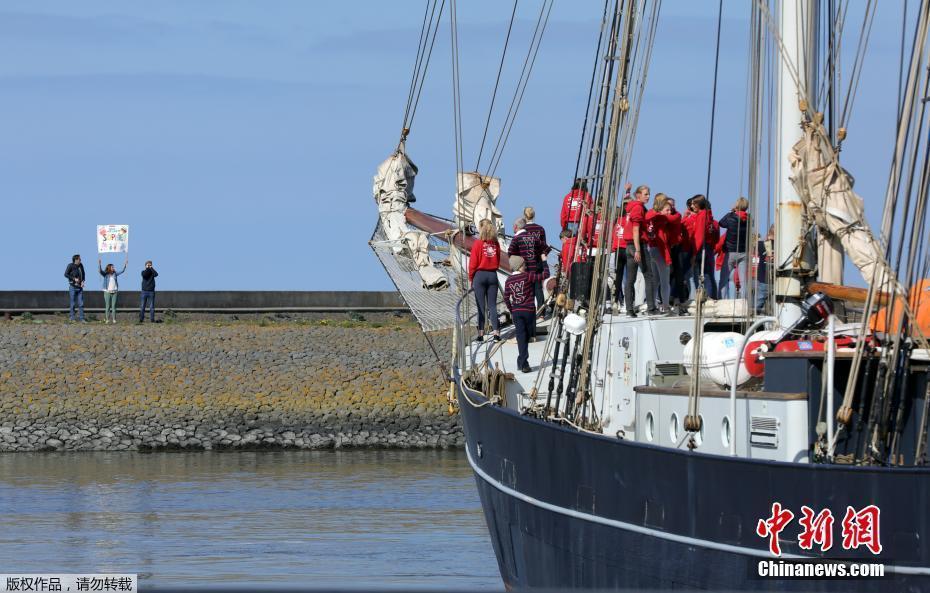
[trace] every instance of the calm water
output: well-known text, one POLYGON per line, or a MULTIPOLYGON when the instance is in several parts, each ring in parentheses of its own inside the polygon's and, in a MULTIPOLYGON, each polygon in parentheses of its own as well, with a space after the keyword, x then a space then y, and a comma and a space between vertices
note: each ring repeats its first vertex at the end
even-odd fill
POLYGON ((472 588, 503 589, 470 471, 463 452, 416 451, 321 451, 307 452, 20 454, 0 455, 0 573, 38 573, 113 572, 140 573, 142 586, 243 586, 260 584, 284 587, 472 588))

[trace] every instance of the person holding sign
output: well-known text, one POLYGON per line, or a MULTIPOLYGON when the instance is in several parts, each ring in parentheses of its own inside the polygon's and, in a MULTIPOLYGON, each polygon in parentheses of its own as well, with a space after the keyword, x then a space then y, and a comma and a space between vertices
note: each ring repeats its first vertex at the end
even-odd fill
POLYGON ((101 267, 103 262, 98 258, 98 269, 100 274, 103 278, 103 286, 105 309, 105 323, 117 323, 115 318, 118 292, 118 276, 125 272, 128 265, 128 253, 123 268, 120 272, 116 271, 113 264, 108 264, 105 269, 101 267))

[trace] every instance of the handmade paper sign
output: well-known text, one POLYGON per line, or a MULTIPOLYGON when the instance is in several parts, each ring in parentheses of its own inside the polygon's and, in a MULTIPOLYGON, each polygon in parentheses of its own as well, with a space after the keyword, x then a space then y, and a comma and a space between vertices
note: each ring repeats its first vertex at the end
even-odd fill
POLYGON ((97 240, 99 253, 109 253, 128 252, 128 247, 129 229, 128 225, 97 225, 97 240))

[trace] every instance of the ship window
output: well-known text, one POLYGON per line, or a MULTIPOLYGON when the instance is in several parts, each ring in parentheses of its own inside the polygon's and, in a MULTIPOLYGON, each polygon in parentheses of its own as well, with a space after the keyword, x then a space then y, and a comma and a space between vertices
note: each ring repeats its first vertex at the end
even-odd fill
POLYGON ((695 442, 697 446, 701 446, 703 444, 704 436, 705 420, 703 415, 699 414, 700 426, 700 430, 694 434, 695 442))
POLYGON ((679 426, 678 417, 676 413, 672 413, 669 423, 669 436, 673 444, 676 444, 678 440, 679 426))
POLYGON ((729 447, 731 438, 731 431, 730 420, 728 416, 724 416, 721 427, 721 440, 724 447, 729 447))
POLYGON ((654 431, 655 427, 654 416, 651 411, 647 413, 645 420, 645 434, 647 441, 652 442, 654 439, 654 431))

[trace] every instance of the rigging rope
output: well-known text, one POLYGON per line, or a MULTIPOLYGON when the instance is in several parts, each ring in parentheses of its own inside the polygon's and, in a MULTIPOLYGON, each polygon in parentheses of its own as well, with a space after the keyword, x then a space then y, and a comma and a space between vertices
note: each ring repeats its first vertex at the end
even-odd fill
POLYGON ((713 84, 711 111, 710 131, 706 185, 705 197, 710 201, 710 188, 712 161, 716 107, 716 98, 717 92, 721 34, 723 0, 719 0, 718 7, 716 38, 713 84))
POLYGON ((427 26, 427 22, 432 23, 432 18, 430 7, 431 4, 434 12, 437 4, 437 0, 426 0, 425 7, 418 45, 417 54, 414 63, 414 67, 408 91, 408 97, 403 119, 404 128, 407 122, 415 93, 416 85, 419 78, 420 66, 424 55, 427 26))
POLYGON ((476 161, 475 170, 480 172, 480 163, 492 116, 496 97, 507 52, 519 0, 514 0, 512 12, 505 39, 498 71, 488 111, 486 123, 476 161))
POLYGON ((512 100, 503 126, 497 140, 490 160, 488 176, 494 176, 501 159, 525 93, 548 22, 554 0, 543 0, 534 32, 512 100))
MULTIPOLYGON (((424 15, 425 30, 427 35, 419 45, 417 58, 408 96, 408 102, 403 121, 402 130, 409 130, 412 125, 425 83, 426 75, 436 41, 446 0, 442 0, 438 13, 433 20, 434 10, 430 12, 428 24, 424 15), (429 46, 424 58, 421 52, 426 49, 427 41, 429 46), (414 87, 417 87, 414 95, 414 87)), ((433 0, 433 10, 437 1, 433 0)), ((424 30, 421 27, 421 38, 424 30)), ((402 131, 402 141, 405 133, 402 131)))

